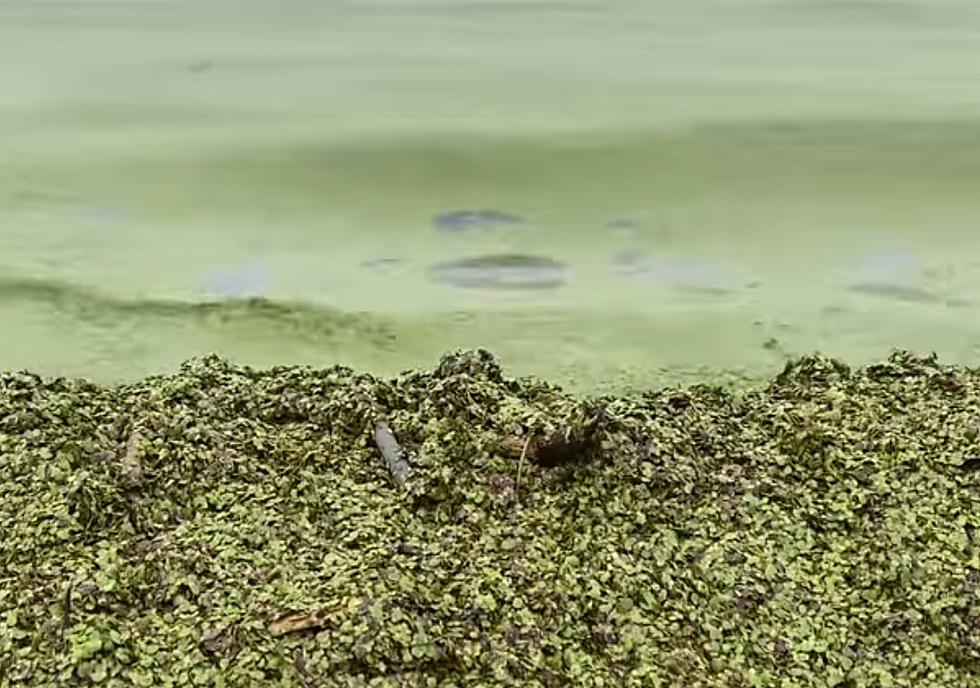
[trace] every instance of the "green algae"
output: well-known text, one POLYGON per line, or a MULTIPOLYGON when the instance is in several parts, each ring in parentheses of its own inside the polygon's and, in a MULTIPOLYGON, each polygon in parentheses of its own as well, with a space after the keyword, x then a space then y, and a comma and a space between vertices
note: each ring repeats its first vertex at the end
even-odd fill
POLYGON ((858 370, 819 355, 792 360, 769 384, 737 394, 709 385, 583 400, 539 379, 507 377, 489 353, 449 353, 436 368, 383 379, 340 367, 251 369, 212 356, 187 362, 177 373, 110 388, 81 380, 8 373, 0 382, 0 685, 295 686, 417 685, 970 686, 980 668, 980 472, 980 372, 902 353, 858 370), (574 434, 598 417, 598 443, 588 455, 520 461, 501 449, 501 441, 574 434), (378 413, 386 415, 413 467, 404 489, 389 480, 371 436, 378 413))
POLYGON ((770 376, 783 362, 761 344, 776 336, 790 355, 817 349, 857 364, 893 347, 938 352, 946 362, 968 364, 980 355, 979 266, 975 260, 980 102, 968 64, 976 63, 980 6, 961 0, 886 2, 805 2, 786 0, 467 2, 450 1, 250 3, 243 11, 223 2, 7 1, 0 5, 0 276, 0 323, 18 335, 0 338, 2 367, 117 381, 175 369, 181 360, 209 351, 260 367, 277 363, 344 364, 380 375, 426 365, 448 348, 484 346, 497 352, 509 368, 591 391, 600 385, 643 387, 696 376, 698 366, 770 376), (543 256, 567 265, 568 283, 550 290, 458 289, 432 280, 431 267, 467 258, 503 254, 543 256), (188 302, 213 298, 214 289, 228 296, 255 293, 295 309, 284 337, 266 310, 185 308, 188 302), (882 252, 913 255, 922 262, 912 273, 857 280, 847 267, 882 252), (653 276, 625 256, 641 257, 664 270, 678 260, 717 265, 723 277, 674 288, 674 272, 653 276), (756 319, 789 324, 791 332, 752 327, 756 319), (358 325, 378 322, 395 346, 358 325), (477 231, 441 231, 439 218, 477 231))

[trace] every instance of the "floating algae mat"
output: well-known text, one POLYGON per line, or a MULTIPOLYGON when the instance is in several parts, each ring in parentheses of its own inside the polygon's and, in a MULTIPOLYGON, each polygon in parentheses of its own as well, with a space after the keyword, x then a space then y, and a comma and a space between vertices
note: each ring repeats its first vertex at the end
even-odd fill
POLYGON ((216 686, 503 685, 538 686, 975 686, 980 667, 980 372, 902 353, 860 370, 820 356, 794 360, 768 386, 737 396, 706 385, 623 398, 577 399, 542 381, 505 378, 492 355, 479 351, 448 354, 436 369, 383 380, 342 368, 251 370, 211 357, 190 361, 176 374, 114 388, 17 372, 0 379, 0 685, 216 686))

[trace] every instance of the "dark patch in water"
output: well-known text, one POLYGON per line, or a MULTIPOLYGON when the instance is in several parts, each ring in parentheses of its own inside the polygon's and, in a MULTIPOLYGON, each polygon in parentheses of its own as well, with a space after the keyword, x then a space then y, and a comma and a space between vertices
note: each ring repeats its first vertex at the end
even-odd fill
POLYGON ((203 61, 196 62, 188 66, 188 71, 195 73, 200 73, 208 71, 213 67, 214 63, 212 60, 201 60, 203 61))
POLYGON ((647 223, 642 218, 635 216, 620 216, 608 220, 605 224, 606 228, 625 238, 636 239, 640 237, 644 232, 647 223))
POLYGON ((637 229, 643 225, 643 221, 638 218, 630 217, 618 217, 610 220, 606 223, 606 226, 612 229, 620 229, 622 230, 637 229))
POLYGON ((433 222, 437 228, 443 231, 457 232, 521 226, 524 221, 520 216, 504 211, 488 209, 480 210, 460 210, 441 213, 434 216, 433 222))
POLYGON ((560 287, 565 284, 567 277, 567 266, 562 262, 546 257, 518 254, 497 254, 444 262, 433 265, 429 271, 431 277, 437 281, 465 288, 506 289, 547 289, 560 287))
POLYGON ((345 341, 355 337, 380 348, 389 349, 396 338, 395 331, 386 320, 372 315, 347 313, 323 306, 295 301, 274 301, 259 297, 209 300, 201 302, 162 298, 121 298, 102 293, 79 284, 48 280, 38 280, 0 276, 0 302, 41 304, 59 314, 101 327, 124 331, 148 320, 169 321, 178 328, 184 323, 194 323, 212 328, 235 327, 255 328, 246 331, 261 331, 274 333, 278 336, 322 342, 345 341))
POLYGON ((734 290, 725 287, 715 286, 684 285, 682 284, 675 287, 678 291, 691 294, 710 296, 721 296, 734 294, 734 290))
POLYGON ((848 287, 848 291, 861 294, 892 299, 898 301, 914 303, 927 303, 932 304, 945 302, 944 298, 920 287, 909 285, 869 282, 855 284, 848 287))

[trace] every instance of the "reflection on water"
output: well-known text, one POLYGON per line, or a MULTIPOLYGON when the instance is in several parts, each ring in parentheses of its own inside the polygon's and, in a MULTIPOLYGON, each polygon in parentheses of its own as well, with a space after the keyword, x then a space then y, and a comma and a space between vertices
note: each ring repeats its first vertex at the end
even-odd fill
POLYGON ((670 287, 685 291, 719 295, 731 293, 735 288, 735 282, 730 270, 717 262, 708 259, 695 257, 667 257, 649 256, 637 251, 627 249, 615 252, 613 256, 614 270, 621 275, 641 278, 646 283, 664 287, 670 287))
POLYGON ((265 266, 258 262, 254 262, 229 269, 216 272, 207 279, 203 289, 210 294, 225 297, 255 297, 265 295, 272 282, 271 276, 265 266))
POLYGON ((948 265, 942 270, 934 266, 927 268, 921 256, 911 251, 886 250, 866 254, 849 273, 849 282, 843 289, 852 293, 909 303, 958 307, 966 307, 972 304, 972 300, 951 295, 944 289, 928 286, 928 282, 944 277, 955 277, 955 271, 948 265))
POLYGON ((922 265, 922 258, 914 252, 889 250, 887 251, 877 251, 866 255, 858 262, 853 271, 855 276, 860 279, 873 281, 879 279, 888 280, 900 275, 905 275, 914 270, 920 269, 922 265))
POLYGON ((883 250, 873 252, 863 256, 849 272, 848 283, 844 289, 854 293, 912 303, 941 303, 943 299, 930 291, 921 284, 921 272, 922 258, 912 251, 883 250))
POLYGON ((519 254, 497 254, 437 263, 430 268, 430 276, 437 281, 458 287, 496 289, 546 289, 559 287, 566 283, 568 270, 564 263, 547 257, 519 254))
POLYGON ((125 212, 118 208, 107 206, 92 205, 82 208, 79 214, 81 220, 87 224, 93 225, 101 228, 110 226, 117 227, 132 221, 125 212))

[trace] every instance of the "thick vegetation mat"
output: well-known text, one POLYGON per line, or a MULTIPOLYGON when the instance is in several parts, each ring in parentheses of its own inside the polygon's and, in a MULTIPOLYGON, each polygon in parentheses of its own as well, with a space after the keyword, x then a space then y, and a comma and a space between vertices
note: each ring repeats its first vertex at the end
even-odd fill
POLYGON ((211 357, 190 361, 176 373, 117 388, 23 373, 0 375, 0 685, 213 686, 853 686, 978 686, 980 660, 980 373, 903 353, 859 370, 819 356, 794 361, 766 387, 738 395, 708 386, 660 391, 631 398, 577 399, 542 381, 506 378, 491 354, 480 351, 451 353, 433 370, 382 380, 343 368, 251 370, 211 357))

